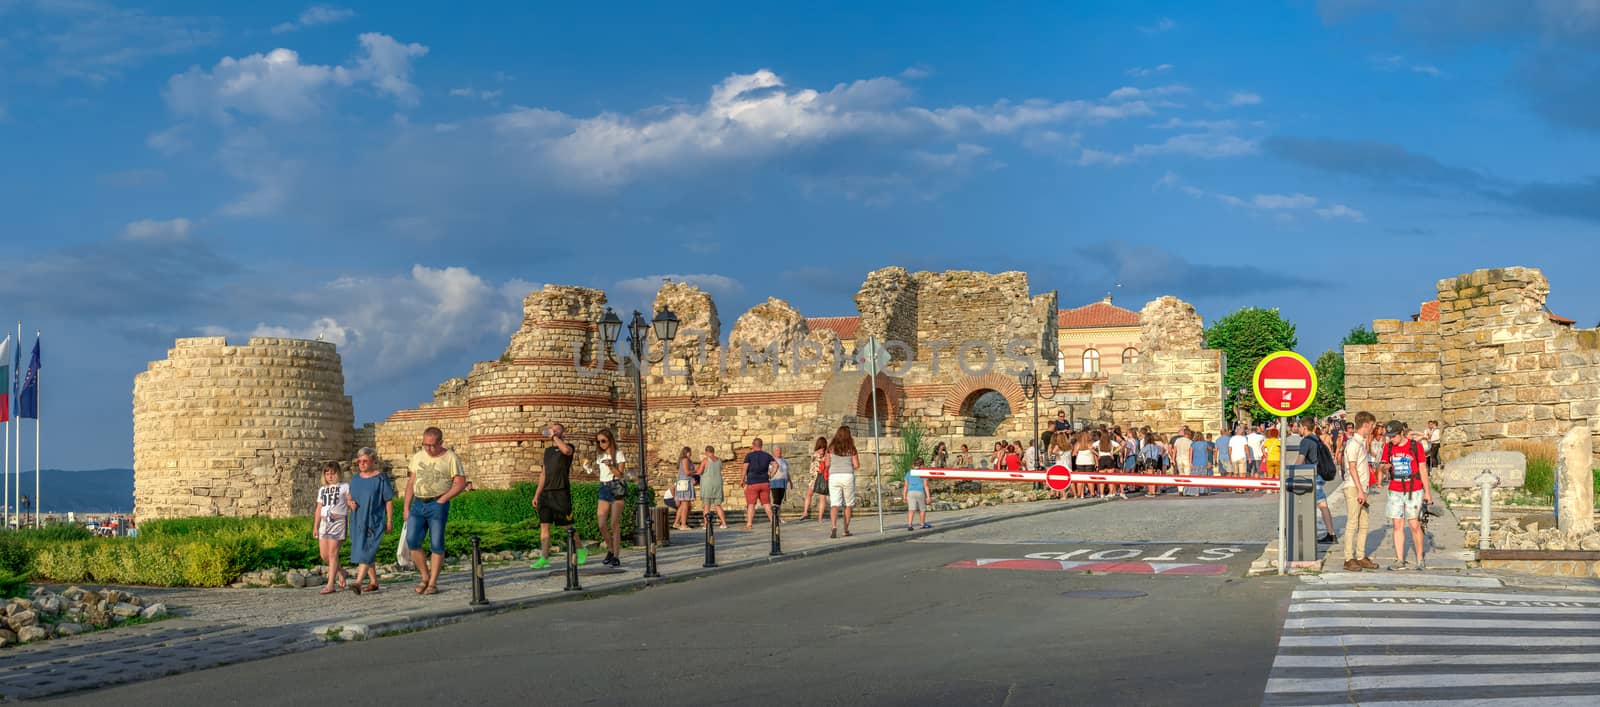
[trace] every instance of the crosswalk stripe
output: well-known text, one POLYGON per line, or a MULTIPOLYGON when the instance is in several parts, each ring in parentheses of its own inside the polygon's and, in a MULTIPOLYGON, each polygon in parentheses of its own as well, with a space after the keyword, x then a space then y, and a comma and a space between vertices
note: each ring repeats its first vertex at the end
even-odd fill
POLYGON ((1469 591, 1433 589, 1301 589, 1294 592, 1264 694, 1264 705, 1362 704, 1493 705, 1505 704, 1600 705, 1600 595, 1469 591))
POLYGON ((1370 617, 1325 617, 1293 618, 1285 621, 1284 629, 1311 628, 1368 627, 1391 628, 1483 628, 1487 629, 1504 628, 1527 629, 1593 629, 1600 628, 1600 616, 1584 621, 1548 621, 1531 618, 1521 619, 1488 619, 1481 617, 1455 617, 1445 616, 1422 618, 1398 618, 1390 616, 1374 616, 1370 617))
POLYGON ((1564 602, 1600 605, 1600 598, 1595 595, 1566 595, 1470 592, 1380 590, 1302 590, 1293 592, 1294 600, 1329 598, 1389 598, 1447 600, 1468 600, 1514 602, 1522 601, 1535 602, 1564 602))
POLYGON ((1585 652, 1581 653, 1560 653, 1531 655, 1524 653, 1509 653, 1476 655, 1438 654, 1351 655, 1345 654, 1317 655, 1280 655, 1274 660, 1273 668, 1334 668, 1339 669, 1367 667, 1440 665, 1449 667, 1475 665, 1491 666, 1504 665, 1526 666, 1531 662, 1543 664, 1592 663, 1600 665, 1600 655, 1585 652))
POLYGON ((1587 617, 1600 616, 1600 604, 1587 607, 1529 607, 1398 604, 1327 604, 1306 603, 1291 605, 1290 610, 1291 616, 1311 614, 1378 614, 1391 615, 1399 613, 1436 614, 1442 615, 1455 614, 1529 615, 1544 617, 1562 616, 1587 617))

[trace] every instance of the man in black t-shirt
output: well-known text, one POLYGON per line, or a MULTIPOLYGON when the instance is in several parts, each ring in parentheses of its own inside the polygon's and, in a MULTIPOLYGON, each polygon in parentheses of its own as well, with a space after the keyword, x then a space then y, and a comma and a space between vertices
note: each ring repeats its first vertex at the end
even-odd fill
POLYGON ((564 527, 577 548, 575 561, 580 566, 587 560, 587 551, 575 534, 569 478, 575 450, 564 438, 564 426, 558 423, 550 426, 544 433, 554 444, 544 450, 543 469, 532 503, 540 522, 541 552, 540 558, 530 565, 532 569, 543 569, 549 566, 551 526, 558 523, 564 527))
POLYGON ((773 514, 770 481, 771 470, 776 464, 774 457, 763 450, 763 440, 755 437, 752 441, 752 451, 746 455, 743 466, 746 504, 746 529, 753 529, 754 511, 756 505, 761 505, 767 514, 769 523, 773 522, 773 514))

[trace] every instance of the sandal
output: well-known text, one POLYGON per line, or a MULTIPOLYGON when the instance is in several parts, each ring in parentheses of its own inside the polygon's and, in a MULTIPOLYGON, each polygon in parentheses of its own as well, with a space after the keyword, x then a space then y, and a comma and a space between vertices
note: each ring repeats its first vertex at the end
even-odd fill
POLYGON ((421 594, 428 595, 433 595, 438 593, 436 586, 432 585, 428 585, 425 590, 422 591, 421 594))
POLYGON ((318 594, 325 595, 330 594, 339 591, 333 586, 326 586, 320 590, 318 594))
POLYGON ((375 582, 368 585, 361 587, 362 591, 369 593, 376 592, 380 591, 380 585, 375 582))
POLYGON ((414 592, 420 595, 424 593, 428 586, 428 584, 426 580, 418 583, 418 585, 414 588, 414 592))

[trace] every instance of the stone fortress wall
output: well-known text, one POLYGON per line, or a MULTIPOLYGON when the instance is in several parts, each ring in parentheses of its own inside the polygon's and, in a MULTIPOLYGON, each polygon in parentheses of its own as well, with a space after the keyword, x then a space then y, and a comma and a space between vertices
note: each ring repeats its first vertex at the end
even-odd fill
POLYGON ((353 430, 352 403, 345 393, 340 358, 332 343, 276 338, 251 338, 244 346, 230 346, 222 336, 178 339, 165 360, 153 362, 135 378, 133 396, 135 501, 138 520, 190 516, 270 516, 309 515, 321 480, 319 467, 324 460, 349 460, 353 430))
MULTIPOLYGON (((1032 295, 1025 273, 917 272, 893 266, 870 273, 855 297, 860 323, 843 341, 834 329, 816 327, 785 301, 773 297, 737 317, 725 341, 720 313, 709 295, 693 285, 667 282, 658 292, 653 308, 673 310, 682 326, 665 361, 658 345, 646 353, 644 408, 650 437, 647 467, 654 486, 665 486, 674 473, 680 448, 689 447, 693 461, 707 445, 725 460, 741 457, 756 436, 803 465, 814 439, 845 425, 860 439, 864 471, 872 470, 870 433, 874 390, 886 435, 894 435, 903 421, 917 419, 937 439, 1027 439, 1033 435, 1032 406, 1017 383, 1016 371, 1026 364, 1047 372, 1055 360, 1058 303, 1054 292, 1032 295), (874 378, 847 359, 872 336, 905 344, 888 347, 892 364, 874 378), (978 430, 976 403, 990 391, 1003 395, 1012 412, 995 431, 978 430)), ((422 407, 398 412, 376 426, 379 453, 399 464, 417 448, 423 426, 437 425, 470 466, 476 488, 495 488, 539 478, 545 426, 562 421, 579 448, 579 474, 592 470, 593 436, 604 427, 616 429, 628 458, 636 457, 637 442, 630 360, 604 362, 596 323, 605 309, 605 294, 597 290, 550 285, 526 298, 524 322, 500 361, 479 363, 466 378, 449 381, 422 407)), ((1158 353, 1094 390, 1096 421, 1143 424, 1169 431, 1186 424, 1214 432, 1222 419, 1220 354, 1202 350, 1199 318, 1190 305, 1165 297, 1146 337, 1158 353)), ((738 500, 737 468, 728 466, 726 498, 738 500)), ((1049 397, 1040 400, 1042 424, 1053 411, 1049 397)), ((631 313, 617 312, 626 325, 631 313)))
POLYGON ((1575 427, 1592 424, 1600 409, 1600 330, 1573 328, 1555 320, 1545 307, 1550 284, 1538 269, 1513 267, 1482 270, 1438 281, 1439 311, 1437 323, 1376 320, 1377 346, 1346 346, 1346 394, 1348 410, 1372 409, 1381 421, 1391 415, 1421 429, 1430 418, 1443 424, 1442 451, 1446 463, 1471 452, 1498 450, 1505 439, 1554 441, 1575 427))

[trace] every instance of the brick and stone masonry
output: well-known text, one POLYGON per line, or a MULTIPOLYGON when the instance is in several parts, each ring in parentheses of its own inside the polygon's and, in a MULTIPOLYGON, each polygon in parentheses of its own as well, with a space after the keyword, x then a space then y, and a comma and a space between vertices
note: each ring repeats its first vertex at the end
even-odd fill
POLYGON ((1511 267, 1476 271, 1436 282, 1439 301, 1438 322, 1374 321, 1377 345, 1345 347, 1347 410, 1370 410, 1381 419, 1400 419, 1421 430, 1429 419, 1438 419, 1444 427, 1442 442, 1445 463, 1472 452, 1498 450, 1506 439, 1556 441, 1572 428, 1591 424, 1600 410, 1600 331, 1574 328, 1554 318, 1545 307, 1550 284, 1537 268, 1511 267))
POLYGON ((153 362, 135 378, 133 394, 135 505, 138 520, 190 516, 271 516, 308 515, 312 510, 322 461, 349 460, 353 428, 352 403, 345 394, 341 361, 332 343, 276 338, 251 338, 245 346, 229 346, 223 337, 178 339, 165 360, 153 362))

